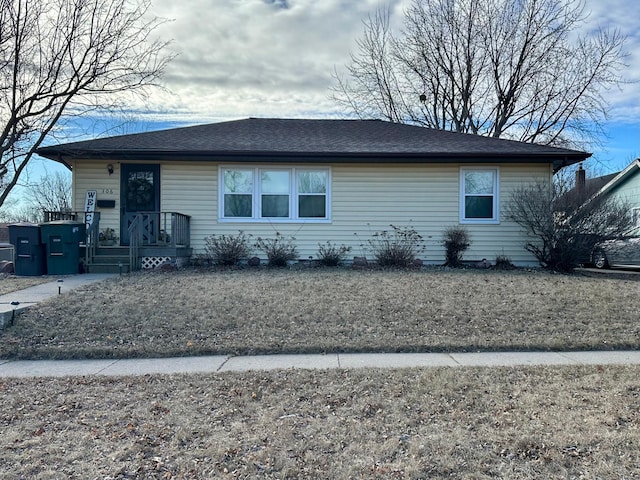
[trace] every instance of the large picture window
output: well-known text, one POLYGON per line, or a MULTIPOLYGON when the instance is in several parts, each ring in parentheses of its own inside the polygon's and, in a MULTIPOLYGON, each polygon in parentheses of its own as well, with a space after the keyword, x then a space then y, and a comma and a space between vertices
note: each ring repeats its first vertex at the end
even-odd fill
POLYGON ((330 219, 329 205, 330 201, 330 168, 273 168, 221 167, 220 176, 223 180, 220 198, 220 220, 285 221, 325 221, 330 219))
POLYGON ((460 222, 472 224, 475 223, 486 223, 495 224, 499 223, 498 201, 499 183, 499 169, 494 167, 470 168, 465 167, 460 170, 460 222))

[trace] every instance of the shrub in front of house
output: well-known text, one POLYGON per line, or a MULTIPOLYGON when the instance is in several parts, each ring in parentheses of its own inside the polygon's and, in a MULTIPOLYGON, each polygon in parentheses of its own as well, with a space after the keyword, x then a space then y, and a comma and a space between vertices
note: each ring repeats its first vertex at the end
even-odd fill
POLYGON ((442 244, 445 248, 445 266, 456 267, 461 266, 462 260, 464 253, 469 247, 471 243, 469 234, 466 228, 458 226, 451 226, 444 231, 442 244))
POLYGON ((249 256, 250 252, 250 235, 240 231, 238 235, 223 235, 217 236, 213 234, 205 238, 205 253, 210 259, 213 264, 224 266, 230 266, 237 265, 239 261, 249 256))
POLYGON ((329 240, 324 244, 318 244, 318 260, 321 265, 328 266, 338 266, 343 262, 347 254, 351 251, 351 247, 344 245, 339 245, 332 244, 329 240))
POLYGON ((370 240, 368 240, 368 245, 378 265, 385 267, 412 267, 419 254, 425 250, 422 236, 412 227, 390 225, 391 229, 380 232, 375 232, 370 240))
POLYGON ((288 238, 276 231, 276 238, 264 238, 258 237, 254 247, 266 254, 268 266, 281 267, 286 266, 289 261, 298 260, 298 252, 294 243, 295 239, 293 236, 288 238))
POLYGON ((495 261, 494 269, 499 270, 512 270, 517 268, 512 262, 510 258, 508 256, 504 255, 497 255, 495 261))

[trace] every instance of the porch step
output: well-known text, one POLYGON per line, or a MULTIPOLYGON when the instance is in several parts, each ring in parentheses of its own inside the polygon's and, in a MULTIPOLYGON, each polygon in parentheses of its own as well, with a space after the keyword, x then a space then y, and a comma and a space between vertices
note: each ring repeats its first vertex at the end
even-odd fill
POLYGON ((86 267, 87 273, 123 273, 121 274, 129 273, 130 269, 130 264, 119 264, 105 263, 95 264, 95 263, 86 267))
POLYGON ((98 247, 96 250, 96 254, 93 259, 92 264, 87 266, 88 273, 128 273, 130 269, 129 251, 128 247, 112 246, 114 247, 98 247))
POLYGON ((108 256, 124 256, 128 257, 129 253, 129 248, 125 246, 126 247, 116 246, 112 246, 106 247, 102 246, 96 248, 96 255, 101 256, 105 255, 108 256))

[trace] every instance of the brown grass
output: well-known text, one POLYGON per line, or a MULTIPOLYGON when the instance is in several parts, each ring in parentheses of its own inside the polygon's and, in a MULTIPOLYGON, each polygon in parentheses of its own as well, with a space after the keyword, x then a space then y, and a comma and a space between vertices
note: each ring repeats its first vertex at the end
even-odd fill
POLYGON ((542 272, 440 271, 353 271, 340 268, 299 271, 277 270, 204 271, 190 270, 166 273, 144 273, 121 277, 75 291, 38 305, 16 319, 16 325, 0 333, 0 357, 39 358, 121 357, 231 354, 338 352, 401 352, 554 349, 593 349, 638 348, 640 325, 637 304, 639 281, 557 275, 542 272))
POLYGON ((344 478, 585 479, 637 479, 640 475, 640 366, 607 367, 468 368, 389 370, 251 372, 193 376, 151 376, 132 378, 5 379, 0 382, 0 469, 3 479, 97 478, 104 479, 147 478, 169 479, 238 478, 344 478))
POLYGON ((5 274, 0 274, 0 295, 11 293, 20 290, 24 289, 44 283, 54 281, 54 278, 44 276, 30 277, 23 277, 5 274))

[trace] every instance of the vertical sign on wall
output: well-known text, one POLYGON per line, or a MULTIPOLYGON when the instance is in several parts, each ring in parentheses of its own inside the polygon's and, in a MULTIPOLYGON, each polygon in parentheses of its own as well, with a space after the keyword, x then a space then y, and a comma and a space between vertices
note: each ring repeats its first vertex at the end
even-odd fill
POLYGON ((86 192, 85 207, 84 206, 85 224, 86 230, 88 231, 94 219, 94 213, 97 195, 97 191, 91 190, 86 192))

